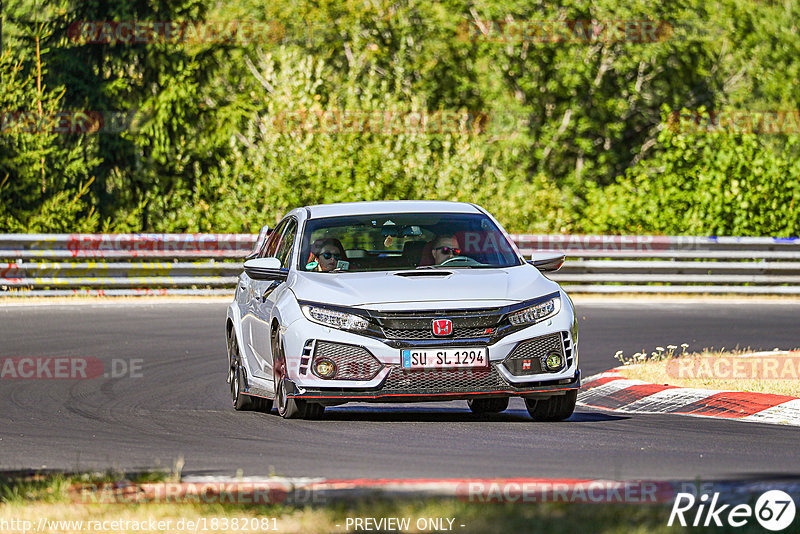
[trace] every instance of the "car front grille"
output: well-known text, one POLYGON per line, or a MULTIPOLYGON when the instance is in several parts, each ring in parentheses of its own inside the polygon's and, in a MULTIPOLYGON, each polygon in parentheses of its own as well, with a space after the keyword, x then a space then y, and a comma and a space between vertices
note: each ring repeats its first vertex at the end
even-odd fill
POLYGON ((489 338, 494 335, 505 313, 503 308, 482 308, 474 309, 434 310, 407 312, 372 312, 372 320, 382 330, 384 338, 388 340, 405 340, 409 341, 432 340, 440 340, 444 341, 462 339, 489 338), (448 319, 452 321, 452 333, 447 336, 434 336, 433 331, 433 321, 438 319, 448 319))
POLYGON ((406 370, 398 366, 394 366, 381 386, 381 393, 397 393, 472 392, 504 390, 509 389, 509 384, 501 377, 494 366, 486 368, 406 370))
POLYGON ((548 335, 535 338, 519 343, 505 359, 503 363, 510 373, 516 376, 523 376, 544 373, 544 360, 549 353, 555 351, 565 357, 562 341, 562 335, 558 333, 548 335))
POLYGON ((324 357, 333 361, 336 366, 336 374, 329 379, 340 380, 369 380, 376 376, 383 366, 368 350, 360 346, 322 341, 317 341, 315 345, 314 360, 324 357))

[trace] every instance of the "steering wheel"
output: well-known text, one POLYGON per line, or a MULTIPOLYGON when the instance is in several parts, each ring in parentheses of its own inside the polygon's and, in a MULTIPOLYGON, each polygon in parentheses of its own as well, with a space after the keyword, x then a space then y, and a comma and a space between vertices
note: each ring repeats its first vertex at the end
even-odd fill
POLYGON ((452 262, 459 261, 464 261, 468 265, 480 265, 480 262, 472 258, 464 256, 455 256, 440 263, 439 266, 444 266, 452 262))

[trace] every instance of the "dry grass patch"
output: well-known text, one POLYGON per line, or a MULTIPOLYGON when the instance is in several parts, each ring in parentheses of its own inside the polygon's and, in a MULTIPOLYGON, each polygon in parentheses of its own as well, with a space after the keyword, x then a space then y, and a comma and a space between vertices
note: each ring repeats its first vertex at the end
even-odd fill
POLYGON ((641 380, 645 382, 683 387, 710 389, 725 391, 755 392, 800 397, 800 350, 784 351, 754 352, 750 350, 720 351, 705 349, 699 352, 687 353, 683 344, 683 351, 678 352, 676 346, 670 345, 666 349, 661 347, 649 354, 642 352, 627 358, 618 351, 617 357, 624 365, 618 370, 625 378, 641 380))

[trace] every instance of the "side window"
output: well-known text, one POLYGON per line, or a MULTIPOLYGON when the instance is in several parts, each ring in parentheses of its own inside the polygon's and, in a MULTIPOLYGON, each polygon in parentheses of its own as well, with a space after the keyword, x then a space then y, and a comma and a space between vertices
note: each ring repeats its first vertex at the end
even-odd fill
POLYGON ((297 223, 294 219, 290 219, 288 222, 281 238, 278 250, 275 256, 280 260, 283 268, 289 268, 291 257, 291 253, 294 243, 297 231, 297 223))
POLYGON ((285 221, 280 223, 271 233, 259 257, 263 258, 270 257, 275 257, 277 252, 278 246, 280 242, 281 235, 286 225, 285 221))

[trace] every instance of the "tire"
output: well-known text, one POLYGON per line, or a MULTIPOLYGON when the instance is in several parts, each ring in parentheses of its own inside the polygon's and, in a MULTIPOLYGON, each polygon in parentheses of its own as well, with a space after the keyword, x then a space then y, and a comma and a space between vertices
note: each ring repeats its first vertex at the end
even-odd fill
POLYGON ((234 409, 238 411, 245 411, 257 409, 257 404, 252 396, 243 393, 245 388, 244 381, 244 374, 241 367, 241 360, 237 341, 234 332, 231 331, 228 344, 229 362, 229 371, 227 380, 230 386, 231 399, 234 409))
POLYGON ((326 408, 324 405, 317 403, 311 403, 305 402, 305 412, 303 416, 306 419, 316 419, 320 418, 323 414, 326 408))
POLYGON ((273 360, 273 373, 275 398, 274 403, 278 413, 283 419, 293 419, 300 418, 305 416, 307 407, 305 401, 289 398, 285 389, 286 364, 283 346, 276 332, 273 336, 272 348, 273 360))
POLYGON ((497 398, 487 398, 471 399, 467 401, 469 407, 472 412, 476 414, 499 413, 507 409, 509 404, 509 397, 499 397, 497 398))
POLYGON ((575 408, 577 397, 577 390, 572 390, 563 395, 555 396, 545 399, 525 399, 525 402, 527 410, 534 421, 561 421, 569 418, 573 413, 575 408))

